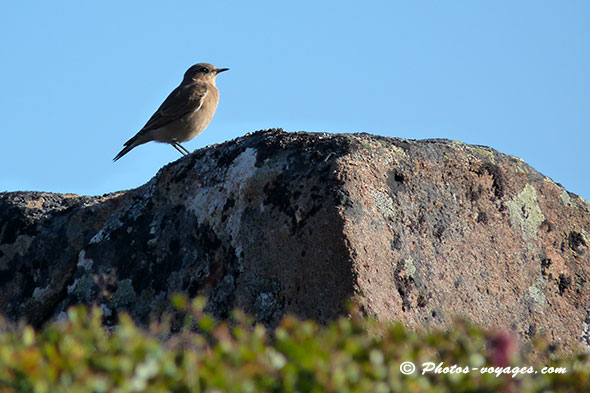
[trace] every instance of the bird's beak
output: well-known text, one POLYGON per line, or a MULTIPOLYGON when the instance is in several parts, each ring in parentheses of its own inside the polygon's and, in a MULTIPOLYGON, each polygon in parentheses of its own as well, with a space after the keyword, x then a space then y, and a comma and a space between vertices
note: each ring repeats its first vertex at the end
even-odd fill
POLYGON ((217 75, 218 74, 225 71, 229 70, 229 68, 220 68, 216 70, 217 75))

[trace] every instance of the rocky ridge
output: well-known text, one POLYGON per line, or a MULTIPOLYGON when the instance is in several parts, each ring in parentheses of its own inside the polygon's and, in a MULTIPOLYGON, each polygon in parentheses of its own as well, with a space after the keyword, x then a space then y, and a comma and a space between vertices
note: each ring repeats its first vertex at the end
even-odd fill
POLYGON ((118 310, 126 310, 141 324, 169 309, 168 297, 175 291, 209 296, 209 310, 222 319, 235 306, 244 308, 259 320, 272 325, 287 312, 324 322, 346 312, 344 305, 353 300, 362 311, 383 320, 399 320, 410 326, 445 327, 457 317, 466 317, 484 326, 509 328, 524 340, 544 333, 565 352, 590 347, 590 204, 516 158, 483 146, 474 146, 447 140, 410 140, 361 134, 289 133, 273 128, 199 150, 162 168, 150 182, 136 189, 96 197, 30 192, 0 193, 0 312, 13 321, 23 317, 36 326, 58 317, 70 305, 79 303, 100 304, 109 322, 115 322, 118 310))

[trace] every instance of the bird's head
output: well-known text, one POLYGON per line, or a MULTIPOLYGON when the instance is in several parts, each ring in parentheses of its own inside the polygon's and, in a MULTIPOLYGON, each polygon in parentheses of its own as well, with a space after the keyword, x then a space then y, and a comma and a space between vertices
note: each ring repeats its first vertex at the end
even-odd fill
POLYGON ((206 63, 199 63, 190 67, 185 73, 184 78, 184 82, 197 81, 208 81, 214 83, 217 75, 222 72, 229 70, 228 68, 218 68, 210 64, 206 63))

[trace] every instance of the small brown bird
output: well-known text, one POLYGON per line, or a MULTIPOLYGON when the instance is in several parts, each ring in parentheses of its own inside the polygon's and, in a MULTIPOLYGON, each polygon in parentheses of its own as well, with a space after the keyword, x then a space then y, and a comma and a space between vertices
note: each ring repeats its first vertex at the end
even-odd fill
POLYGON ((219 93, 215 83, 216 76, 220 73, 229 69, 227 68, 219 68, 207 63, 200 63, 192 66, 185 72, 183 80, 179 86, 175 88, 141 130, 124 144, 124 148, 116 155, 113 161, 117 161, 135 147, 151 141, 171 144, 175 148, 184 156, 190 153, 180 143, 191 140, 202 132, 208 125, 212 119, 218 105, 219 93))

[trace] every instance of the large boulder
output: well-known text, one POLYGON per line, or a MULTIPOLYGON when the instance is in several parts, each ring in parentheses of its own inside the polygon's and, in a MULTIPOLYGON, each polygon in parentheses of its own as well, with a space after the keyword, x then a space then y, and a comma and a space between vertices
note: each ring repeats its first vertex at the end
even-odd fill
POLYGON ((534 170, 521 160, 486 147, 445 140, 409 140, 360 134, 289 133, 270 129, 199 150, 162 168, 152 180, 137 189, 95 197, 29 192, 0 193, 0 312, 12 320, 24 318, 36 326, 59 316, 68 306, 78 303, 98 304, 113 322, 119 310, 126 310, 141 324, 169 309, 168 296, 176 291, 209 296, 208 310, 223 319, 233 307, 243 307, 260 321, 273 325, 286 312, 326 322, 346 312, 345 303, 354 301, 362 311, 383 320, 398 320, 410 326, 444 327, 460 316, 487 327, 506 327, 525 339, 544 333, 565 352, 590 347, 590 204, 534 170))

